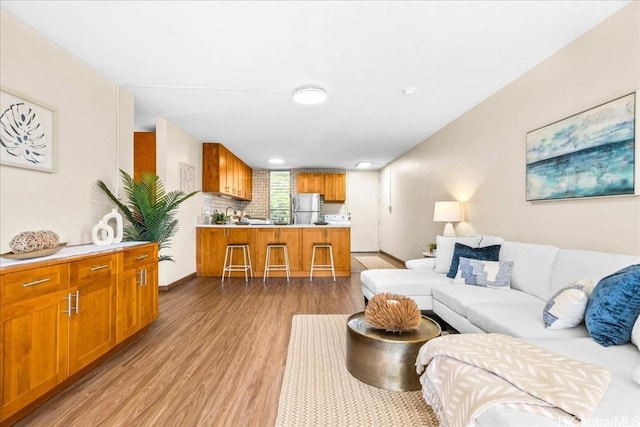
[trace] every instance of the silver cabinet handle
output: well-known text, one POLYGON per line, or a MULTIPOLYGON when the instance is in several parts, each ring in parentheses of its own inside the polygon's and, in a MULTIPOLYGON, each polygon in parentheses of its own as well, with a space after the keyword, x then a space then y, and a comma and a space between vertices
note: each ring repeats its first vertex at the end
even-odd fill
POLYGON ((143 271, 145 270, 141 270, 135 274, 140 276, 139 282, 138 280, 137 283, 135 283, 141 286, 143 285, 143 271))
POLYGON ((66 298, 64 298, 67 302, 67 310, 63 312, 68 314, 68 317, 71 317, 72 309, 71 304, 71 300, 72 296, 69 292, 66 298))
POLYGON ((80 313, 79 312, 79 290, 76 290, 75 294, 69 293, 68 293, 67 297, 63 298, 67 301, 67 310, 63 313, 67 313, 69 318, 75 309, 76 314, 80 313), (73 307, 72 306, 72 299, 75 298, 75 303, 73 307))
POLYGON ((75 299, 75 311, 77 315, 79 312, 79 290, 76 290, 75 299))
POLYGON ((148 282, 147 281, 147 269, 145 269, 143 270, 144 274, 144 286, 147 286, 148 282))
POLYGON ((150 255, 146 254, 148 255, 141 255, 136 257, 137 260, 141 260, 146 258, 150 255))
POLYGON ((28 287, 36 285, 50 281, 50 278, 45 278, 43 279, 42 279, 26 283, 25 282, 22 286, 26 288, 27 287, 28 287))
POLYGON ((99 265, 97 266, 91 267, 91 269, 89 270, 93 271, 102 270, 100 269, 108 268, 108 265, 99 265))

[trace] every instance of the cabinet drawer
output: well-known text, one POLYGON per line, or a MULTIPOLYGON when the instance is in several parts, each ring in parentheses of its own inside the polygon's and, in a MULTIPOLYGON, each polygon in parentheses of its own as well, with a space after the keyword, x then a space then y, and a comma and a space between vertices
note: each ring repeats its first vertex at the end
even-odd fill
POLYGON ((4 274, 0 276, 0 298, 2 306, 6 306, 10 304, 41 296, 69 288, 69 267, 67 263, 24 270, 12 273, 4 274))
POLYGON ((74 285, 79 285, 85 283, 89 283, 101 278, 109 277, 117 272, 116 254, 103 256, 94 257, 72 262, 70 268, 70 273, 71 283, 74 285))
POLYGON ((124 254, 124 270, 133 269, 137 268, 139 266, 152 262, 157 262, 157 254, 155 246, 145 246, 140 248, 132 249, 127 250, 124 254))

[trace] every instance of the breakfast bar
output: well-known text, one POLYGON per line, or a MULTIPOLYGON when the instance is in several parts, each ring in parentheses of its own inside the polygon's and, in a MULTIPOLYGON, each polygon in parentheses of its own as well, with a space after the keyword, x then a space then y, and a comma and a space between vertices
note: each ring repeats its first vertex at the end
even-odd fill
MULTIPOLYGON (((296 224, 289 225, 255 224, 244 225, 234 224, 198 224, 196 231, 196 268, 198 277, 222 277, 226 248, 228 244, 239 243, 248 243, 254 276, 260 278, 264 274, 267 245, 271 243, 283 243, 287 245, 290 271, 291 277, 310 277, 313 245, 319 243, 331 243, 336 277, 349 277, 351 272, 350 229, 349 225, 330 225, 296 224)), ((327 252, 316 253, 315 264, 327 264, 327 252)), ((331 277, 331 271, 314 271, 314 277, 331 277)), ((285 276, 285 271, 272 271, 269 276, 285 276)), ((283 260, 272 259, 271 264, 282 264, 283 260)), ((233 272, 232 277, 245 276, 240 272, 233 272)), ((281 253, 276 253, 272 256, 281 257, 281 253)))

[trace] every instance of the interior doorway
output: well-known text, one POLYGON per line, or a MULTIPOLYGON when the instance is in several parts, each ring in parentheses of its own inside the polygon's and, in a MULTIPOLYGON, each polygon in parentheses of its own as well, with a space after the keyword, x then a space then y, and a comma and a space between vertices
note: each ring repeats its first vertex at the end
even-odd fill
POLYGON ((378 241, 378 171, 348 171, 347 176, 347 211, 349 215, 351 224, 351 252, 378 252, 379 248, 378 241))

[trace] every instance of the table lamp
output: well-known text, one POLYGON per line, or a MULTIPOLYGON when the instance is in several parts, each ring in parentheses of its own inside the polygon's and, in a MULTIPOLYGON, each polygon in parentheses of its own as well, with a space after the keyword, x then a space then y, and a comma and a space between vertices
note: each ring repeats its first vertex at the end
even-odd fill
POLYGON ((459 222, 464 220, 464 217, 462 207, 462 203, 457 201, 442 201, 440 202, 436 202, 434 210, 433 221, 438 222, 446 222, 443 235, 449 237, 455 236, 455 231, 451 222, 459 222))

